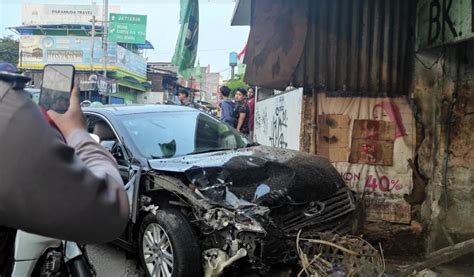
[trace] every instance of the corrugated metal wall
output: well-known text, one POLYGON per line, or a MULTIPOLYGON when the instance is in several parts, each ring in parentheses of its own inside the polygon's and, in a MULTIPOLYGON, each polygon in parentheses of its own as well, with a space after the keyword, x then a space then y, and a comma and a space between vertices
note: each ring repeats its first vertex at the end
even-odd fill
POLYGON ((308 18, 308 29, 304 52, 294 75, 294 83, 309 88, 315 88, 319 91, 346 92, 350 95, 358 94, 373 95, 408 95, 409 80, 414 43, 416 7, 416 0, 317 0, 309 1, 308 18))
POLYGON ((250 84, 268 88, 283 89, 290 84, 320 91, 327 91, 340 95, 361 95, 392 96, 408 94, 413 61, 415 34, 416 8, 417 0, 300 0, 296 1, 278 0, 253 0, 252 5, 252 22, 245 60, 247 67, 245 81, 250 84))

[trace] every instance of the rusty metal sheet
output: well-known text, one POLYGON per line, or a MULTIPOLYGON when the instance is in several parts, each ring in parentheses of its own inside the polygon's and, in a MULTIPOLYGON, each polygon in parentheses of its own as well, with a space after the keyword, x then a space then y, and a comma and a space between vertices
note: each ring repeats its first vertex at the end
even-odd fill
POLYGON ((275 88, 286 88, 289 79, 291 79, 303 51, 305 41, 307 32, 307 17, 301 15, 305 14, 308 4, 308 0, 302 0, 293 2, 288 6, 288 1, 282 0, 260 0, 254 2, 254 8, 256 16, 252 17, 252 28, 247 47, 247 52, 244 63, 250 65, 246 70, 245 81, 250 84, 257 84, 262 87, 275 88))
POLYGON ((283 90, 287 85, 316 89, 318 91, 331 92, 335 95, 359 95, 390 96, 407 95, 409 87, 410 60, 413 53, 416 12, 416 1, 404 0, 395 1, 387 0, 352 0, 276 1, 260 0, 254 2, 253 19, 247 55, 251 57, 245 61, 247 65, 246 81, 251 84, 283 90), (290 38, 294 39, 293 51, 282 60, 280 54, 268 54, 264 57, 261 53, 274 53, 274 49, 285 43, 290 38), (275 63, 288 71, 277 74, 271 70, 275 63), (298 20, 284 10, 300 10, 298 20), (283 21, 294 28, 276 28, 276 23, 281 25, 283 21), (296 50, 300 43, 305 44, 302 52, 296 50), (254 59, 258 55, 264 59, 254 59), (301 12, 302 4, 306 6, 301 12), (257 47, 259 52, 253 53, 257 47))

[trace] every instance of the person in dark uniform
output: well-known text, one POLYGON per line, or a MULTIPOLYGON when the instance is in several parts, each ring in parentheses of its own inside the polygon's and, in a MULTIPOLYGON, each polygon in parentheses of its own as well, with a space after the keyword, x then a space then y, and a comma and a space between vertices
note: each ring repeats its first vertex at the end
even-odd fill
POLYGON ((15 235, 17 229, 44 236, 84 243, 96 243, 112 241, 122 233, 127 223, 129 214, 129 203, 115 159, 89 135, 79 101, 79 90, 76 86, 71 93, 69 108, 65 114, 59 114, 52 111, 43 113, 24 89, 24 85, 30 79, 17 73, 13 65, 0 64, 0 224, 0 276, 9 276, 15 235))

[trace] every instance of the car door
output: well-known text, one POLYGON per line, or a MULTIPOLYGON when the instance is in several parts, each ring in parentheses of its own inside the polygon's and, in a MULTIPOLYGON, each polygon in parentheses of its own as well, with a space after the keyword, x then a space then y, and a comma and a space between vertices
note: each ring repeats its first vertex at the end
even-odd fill
POLYGON ((122 177, 124 184, 127 184, 130 179, 130 165, 129 158, 127 154, 119 137, 120 136, 108 119, 103 116, 96 114, 86 114, 87 125, 88 131, 91 134, 98 135, 100 140, 99 141, 100 144, 111 153, 117 162, 121 177, 122 177), (96 128, 100 124, 101 129, 96 128), (103 128, 108 128, 108 130, 104 131, 103 128))
MULTIPOLYGON (((90 134, 96 134, 96 125, 100 124, 104 127, 110 128, 108 132, 99 131, 99 143, 110 152, 117 162, 119 171, 124 184, 124 187, 129 199, 130 207, 129 221, 136 224, 138 202, 137 198, 141 173, 141 167, 138 165, 132 165, 130 162, 130 158, 122 143, 120 135, 107 118, 101 115, 92 113, 85 113, 87 122, 87 127, 90 134), (103 140, 100 136, 104 136, 104 132, 107 140, 103 140)), ((123 246, 126 247, 133 242, 132 230, 131 225, 118 240, 124 242, 123 246)))

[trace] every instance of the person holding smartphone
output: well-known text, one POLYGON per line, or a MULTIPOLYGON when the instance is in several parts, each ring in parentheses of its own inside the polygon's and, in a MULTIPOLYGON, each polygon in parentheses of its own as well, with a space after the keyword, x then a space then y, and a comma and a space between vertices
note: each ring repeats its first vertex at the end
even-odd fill
POLYGON ((69 106, 64 115, 50 110, 47 114, 57 127, 53 128, 45 116, 20 85, 28 80, 24 76, 3 72, 0 63, 0 270, 7 268, 15 232, 18 229, 45 236, 85 243, 95 243, 111 241, 121 234, 128 220, 129 212, 129 204, 115 160, 110 154, 91 138, 86 129, 86 123, 79 104, 79 90, 76 86, 71 92, 69 106))

